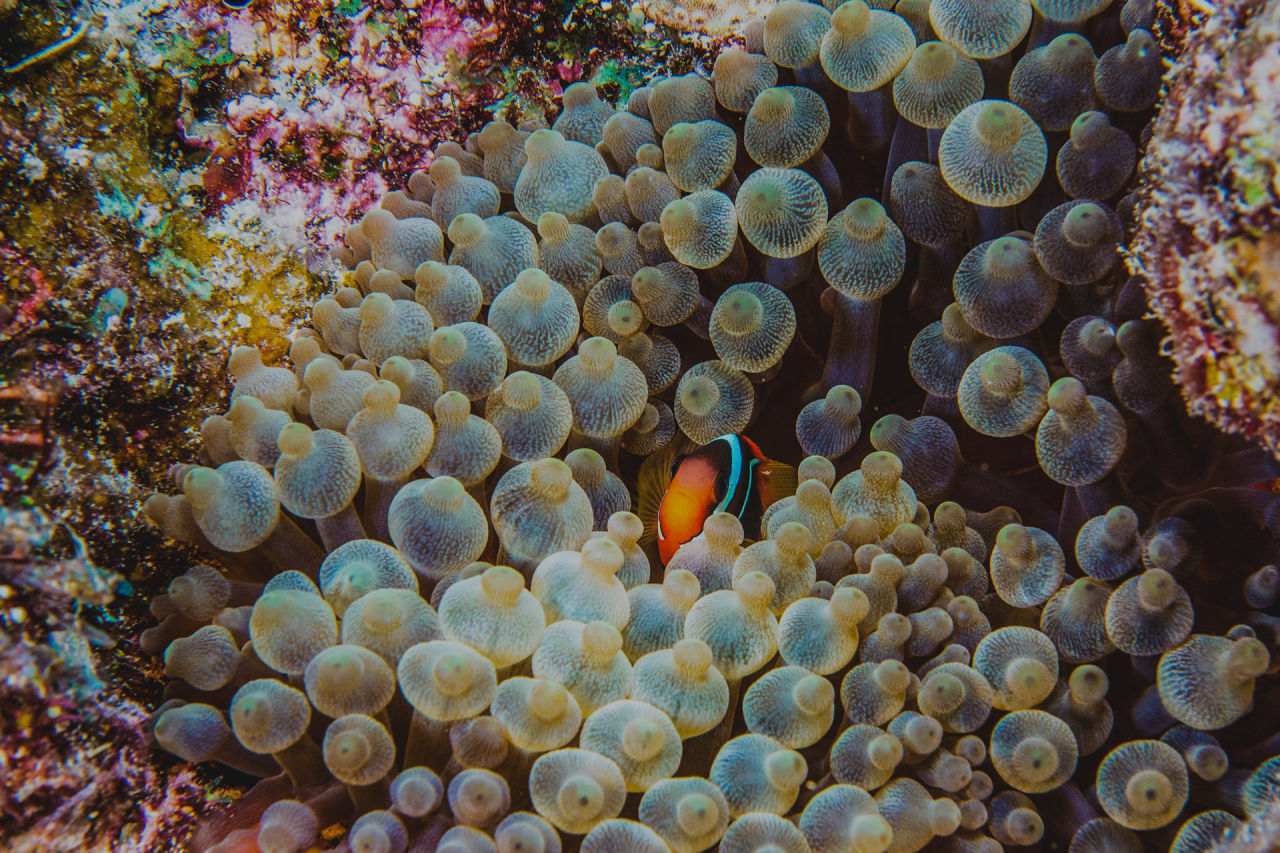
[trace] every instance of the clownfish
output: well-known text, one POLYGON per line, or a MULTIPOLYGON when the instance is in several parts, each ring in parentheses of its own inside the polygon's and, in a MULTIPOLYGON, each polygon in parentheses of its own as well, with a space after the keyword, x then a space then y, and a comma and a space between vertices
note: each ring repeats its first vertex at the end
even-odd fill
POLYGON ((652 455, 641 467, 638 486, 637 513, 645 525, 644 543, 656 540, 662 564, 666 565, 681 545, 699 535, 707 518, 718 512, 728 512, 740 518, 747 539, 759 539, 762 514, 773 503, 796 492, 796 473, 793 467, 767 458, 753 441, 739 434, 725 434, 688 453, 678 455, 673 451, 652 455))

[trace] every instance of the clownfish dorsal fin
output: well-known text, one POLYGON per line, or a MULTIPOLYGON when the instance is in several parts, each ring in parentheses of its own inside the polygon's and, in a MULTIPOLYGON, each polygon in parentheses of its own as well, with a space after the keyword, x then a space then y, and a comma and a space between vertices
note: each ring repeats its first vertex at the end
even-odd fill
POLYGON ((757 470, 759 493, 762 507, 766 509, 778 501, 795 494, 798 486, 798 478, 796 468, 788 464, 771 460, 763 460, 757 470))
POLYGON ((673 441, 661 450, 648 456, 640 466, 637 479, 636 498, 634 502, 636 515, 641 519, 644 531, 639 541, 640 546, 646 545, 656 540, 659 514, 663 499, 674 474, 673 467, 681 450, 680 443, 673 441))

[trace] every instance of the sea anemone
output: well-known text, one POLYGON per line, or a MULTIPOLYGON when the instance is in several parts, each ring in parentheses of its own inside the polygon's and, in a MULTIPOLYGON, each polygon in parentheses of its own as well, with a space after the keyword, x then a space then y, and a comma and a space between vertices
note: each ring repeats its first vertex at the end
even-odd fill
POLYGON ((253 791, 200 823, 193 849, 302 850, 335 826, 351 850, 838 851, 994 850, 1054 838, 1076 850, 1125 849, 1134 831, 1170 827, 1186 850, 1260 811, 1275 791, 1275 598, 1277 495, 1250 487, 1280 474, 1268 453, 1185 422, 1173 406, 1160 352, 1118 264, 1122 216, 1106 203, 1126 190, 1157 46, 1114 5, 933 0, 926 21, 852 1, 831 6, 782 0, 716 60, 714 81, 694 73, 654 80, 616 109, 588 82, 571 85, 551 126, 490 124, 467 145, 441 146, 416 208, 396 201, 364 216, 339 253, 353 271, 294 336, 290 367, 265 365, 255 348, 231 353, 231 409, 205 423, 199 465, 174 467, 180 494, 151 497, 146 512, 166 534, 209 552, 152 607, 162 621, 140 640, 164 659, 171 699, 154 717, 155 742, 183 759, 218 762, 259 781, 253 791), (798 462, 799 486, 759 501, 759 517, 712 510, 664 567, 643 518, 654 503, 652 469, 726 433, 749 434, 767 456, 751 473, 798 462), (1049 31, 1099 15, 1088 39, 1049 31), (1188 802, 1223 808, 1194 816, 1188 802), (930 25, 944 41, 915 40, 930 25))

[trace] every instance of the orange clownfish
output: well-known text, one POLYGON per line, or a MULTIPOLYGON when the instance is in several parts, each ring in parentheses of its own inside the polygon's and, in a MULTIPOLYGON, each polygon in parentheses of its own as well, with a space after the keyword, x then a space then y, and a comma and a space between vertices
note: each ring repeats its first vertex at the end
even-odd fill
POLYGON ((656 539, 662 564, 667 564, 680 546, 700 534, 706 519, 716 512, 728 512, 740 518, 747 539, 759 539, 762 514, 773 503, 795 492, 796 476, 794 467, 768 459, 753 441, 739 434, 725 434, 687 454, 656 454, 647 460, 640 473, 638 492, 638 514, 645 523, 645 542, 656 539))

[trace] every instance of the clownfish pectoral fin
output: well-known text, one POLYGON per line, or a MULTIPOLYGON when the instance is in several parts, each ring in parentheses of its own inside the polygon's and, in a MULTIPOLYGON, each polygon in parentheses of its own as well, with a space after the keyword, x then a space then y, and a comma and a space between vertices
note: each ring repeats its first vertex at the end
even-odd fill
POLYGON ((762 507, 767 508, 781 499, 794 495, 797 489, 798 481, 796 468, 788 464, 767 459, 757 467, 759 493, 762 507))
POLYGON ((673 441, 664 449, 647 457, 641 465, 638 474, 635 507, 636 515, 642 520, 644 532, 639 541, 640 546, 648 544, 657 539, 659 512, 665 495, 674 473, 673 468, 679 449, 673 441))

